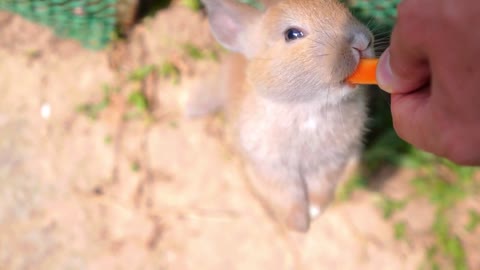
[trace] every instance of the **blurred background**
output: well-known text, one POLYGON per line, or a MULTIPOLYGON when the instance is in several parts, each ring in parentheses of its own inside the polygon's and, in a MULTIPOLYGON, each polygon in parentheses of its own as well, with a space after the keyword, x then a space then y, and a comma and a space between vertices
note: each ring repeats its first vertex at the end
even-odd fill
MULTIPOLYGON (((202 5, 196 0, 0 0, 0 269, 356 269, 480 269, 480 199, 479 195, 480 175, 476 168, 458 166, 445 160, 417 150, 399 139, 393 131, 389 111, 389 97, 374 87, 366 90, 371 97, 369 131, 360 168, 353 177, 339 187, 335 202, 304 236, 284 231, 267 214, 249 191, 238 159, 225 144, 225 120, 221 114, 193 121, 185 119, 183 112, 188 92, 218 66, 225 51, 212 39, 202 5)), ((377 54, 385 50, 396 13, 397 1, 347 1, 353 13, 375 32, 377 54)), ((258 1, 243 1, 262 9, 258 1)))

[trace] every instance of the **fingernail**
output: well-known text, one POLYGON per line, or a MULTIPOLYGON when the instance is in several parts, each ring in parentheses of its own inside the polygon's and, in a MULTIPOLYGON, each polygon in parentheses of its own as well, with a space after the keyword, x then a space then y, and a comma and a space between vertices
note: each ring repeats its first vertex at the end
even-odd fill
POLYGON ((393 88, 393 75, 392 70, 390 64, 390 53, 388 48, 381 56, 378 64, 376 73, 378 85, 381 89, 389 93, 391 93, 393 88))

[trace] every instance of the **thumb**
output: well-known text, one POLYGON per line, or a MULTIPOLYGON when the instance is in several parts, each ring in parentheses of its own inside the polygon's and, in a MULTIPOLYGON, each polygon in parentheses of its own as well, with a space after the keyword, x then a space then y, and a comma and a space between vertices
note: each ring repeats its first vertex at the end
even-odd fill
POLYGON ((421 87, 428 83, 430 75, 428 67, 423 60, 416 55, 410 54, 398 46, 397 47, 389 48, 381 55, 376 72, 377 81, 380 88, 389 93, 395 94, 400 93, 407 93, 415 91, 421 87))

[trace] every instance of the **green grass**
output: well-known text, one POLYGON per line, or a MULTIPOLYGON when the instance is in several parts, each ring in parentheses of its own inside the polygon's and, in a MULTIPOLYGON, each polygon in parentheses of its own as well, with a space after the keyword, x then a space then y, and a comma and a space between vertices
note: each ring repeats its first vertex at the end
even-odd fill
POLYGON ((406 237, 407 225, 405 222, 401 221, 400 222, 396 222, 394 225, 394 237, 398 240, 404 240, 406 237))
POLYGON ((200 0, 182 0, 181 3, 184 6, 192 10, 196 11, 200 10, 203 6, 200 0))
POLYGON ((430 177, 419 177, 412 180, 412 184, 415 189, 417 193, 428 198, 432 204, 436 205, 439 209, 447 209, 453 207, 459 201, 463 199, 468 195, 469 191, 465 189, 464 183, 454 182, 449 182, 443 179, 436 178, 430 177))
MULTIPOLYGON (((412 180, 412 184, 417 194, 427 198, 436 209, 435 221, 432 225, 432 230, 435 240, 433 246, 437 248, 438 254, 444 262, 446 259, 451 269, 460 270, 468 269, 466 261, 466 253, 461 240, 451 229, 451 221, 448 216, 454 209, 457 204, 469 196, 475 195, 478 185, 473 179, 473 168, 459 166, 440 158, 434 158, 431 163, 425 164, 420 169, 420 176, 412 180), (444 175, 439 172, 447 169, 449 173, 444 175)), ((426 256, 427 264, 433 268, 440 264, 437 257, 426 256)), ((474 228, 480 220, 471 215, 471 223, 467 225, 467 228, 474 228)))
MULTIPOLYGON (((160 65, 152 64, 139 67, 127 74, 127 79, 133 83, 127 84, 117 89, 107 86, 103 86, 103 97, 98 101, 88 102, 77 106, 76 111, 95 121, 99 117, 101 112, 111 105, 111 95, 115 93, 119 94, 119 100, 127 105, 127 108, 123 116, 123 120, 129 120, 142 118, 150 121, 154 119, 151 113, 151 105, 143 90, 144 84, 146 80, 149 76, 157 76, 163 79, 173 80, 173 83, 179 83, 181 76, 179 69, 172 63, 167 61, 160 65)), ((105 139, 105 143, 109 143, 110 140, 105 139)))
POLYGON ((475 231, 476 229, 480 224, 480 214, 474 210, 470 210, 469 213, 469 220, 467 224, 465 226, 465 230, 466 230, 471 233, 475 231))
POLYGON ((153 119, 149 102, 143 91, 139 90, 136 90, 129 93, 127 101, 129 105, 123 116, 123 119, 128 121, 133 120, 145 120, 149 123, 152 123, 153 119))
MULTIPOLYGON (((173 63, 169 61, 166 61, 159 65, 152 64, 143 66, 136 69, 131 72, 128 77, 130 81, 141 82, 145 80, 148 76, 153 75, 157 75, 162 78, 167 79, 172 79, 173 83, 177 85, 180 81, 181 77, 180 69, 173 63)), ((188 48, 192 51, 188 52, 191 53, 193 58, 197 58, 202 59, 208 54, 196 47, 193 46, 188 48)))
POLYGON ((396 212, 401 210, 407 205, 407 201, 405 200, 396 200, 389 198, 385 196, 382 196, 380 200, 377 204, 377 207, 381 210, 382 214, 382 216, 386 219, 390 219, 396 212))
POLYGON ((181 77, 180 69, 173 63, 167 61, 162 64, 158 69, 158 74, 163 78, 170 78, 173 82, 175 84, 179 84, 181 77))
POLYGON ((100 113, 110 105, 110 96, 113 90, 108 86, 104 86, 103 89, 103 96, 101 100, 97 102, 91 102, 82 104, 78 106, 77 105, 76 111, 80 113, 93 120, 99 119, 98 118, 100 114, 100 113))
POLYGON ((391 117, 389 102, 389 97, 377 87, 371 87, 367 90, 370 97, 369 108, 369 119, 367 126, 369 131, 365 137, 366 141, 364 155, 363 153, 362 163, 368 175, 373 175, 381 169, 387 166, 399 166, 403 164, 405 159, 411 157, 412 146, 400 139, 394 130, 391 117))
POLYGON ((131 170, 134 172, 139 172, 141 168, 140 163, 139 163, 135 161, 136 162, 132 162, 131 165, 131 170))
POLYGON ((339 187, 337 191, 336 198, 337 199, 341 201, 345 201, 349 199, 352 195, 354 191, 358 189, 362 189, 367 187, 367 181, 363 175, 359 174, 357 174, 344 183, 343 185, 339 187))
POLYGON ((151 74, 157 70, 158 70, 158 67, 155 65, 147 65, 138 68, 134 70, 130 73, 129 78, 132 81, 142 81, 151 74))
POLYGON ((113 140, 112 136, 110 135, 106 135, 104 138, 104 143, 108 145, 112 144, 113 140))
POLYGON ((150 122, 154 120, 151 114, 151 104, 143 89, 145 81, 151 76, 162 79, 171 80, 173 84, 179 84, 181 77, 181 73, 179 68, 173 63, 169 61, 165 61, 159 65, 151 64, 142 66, 135 69, 128 74, 128 79, 131 81, 136 83, 136 89, 127 91, 128 95, 126 99, 128 107, 123 117, 124 120, 129 120, 142 118, 147 120, 150 122))
POLYGON ((174 120, 170 120, 172 121, 169 121, 168 125, 173 129, 177 129, 178 127, 178 122, 174 120))
POLYGON ((182 47, 185 54, 191 58, 195 60, 208 60, 206 59, 217 61, 219 56, 216 50, 211 50, 199 48, 199 47, 191 43, 185 43, 182 47))
POLYGON ((439 255, 443 260, 447 259, 449 264, 449 269, 462 270, 467 270, 468 266, 466 260, 466 252, 461 241, 459 237, 452 232, 450 222, 444 213, 437 213, 436 218, 432 226, 433 233, 436 240, 434 244, 431 248, 436 250, 435 254, 429 254, 427 251, 426 261, 428 266, 429 264, 432 268, 438 265, 439 255))
MULTIPOLYGON (((360 179, 372 179, 383 169, 388 168, 392 170, 405 168, 416 171, 416 177, 411 180, 414 194, 400 200, 394 200, 381 195, 377 205, 383 217, 389 220, 413 198, 426 198, 434 206, 436 213, 430 232, 434 240, 430 248, 425 251, 425 260, 419 269, 450 269, 461 270, 468 269, 466 261, 466 253, 461 240, 451 228, 453 220, 449 219, 450 214, 461 201, 478 194, 480 184, 473 179, 478 168, 459 166, 447 160, 419 150, 400 139, 396 134, 393 127, 389 105, 389 99, 376 88, 371 89, 371 105, 369 131, 366 137, 366 145, 362 161, 362 166, 364 174, 360 179)), ((398 221, 393 224, 393 231, 396 239, 401 240, 407 238, 408 226, 404 222, 398 221)), ((472 210, 469 215, 469 222, 464 225, 466 231, 473 232, 480 225, 480 214, 472 210)), ((360 185, 352 183, 353 187, 373 186, 367 181, 360 185)), ((354 188, 347 188, 347 194, 354 188)))
POLYGON ((136 90, 138 91, 135 91, 131 92, 128 98, 128 103, 135 109, 139 111, 140 112, 147 112, 149 109, 149 104, 147 99, 142 91, 136 90))

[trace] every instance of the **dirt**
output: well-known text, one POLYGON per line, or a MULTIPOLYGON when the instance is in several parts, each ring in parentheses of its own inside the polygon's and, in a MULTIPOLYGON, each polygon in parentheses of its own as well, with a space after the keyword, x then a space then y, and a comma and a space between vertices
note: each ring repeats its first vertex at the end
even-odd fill
MULTIPOLYGON (((189 91, 208 70, 219 64, 210 59, 195 60, 185 54, 182 44, 190 43, 200 48, 217 48, 203 15, 175 4, 168 9, 163 10, 136 26, 129 39, 103 51, 95 52, 84 49, 74 41, 57 39, 48 29, 4 12, 0 14, 0 269, 321 269, 417 269, 424 259, 426 247, 433 241, 428 232, 435 213, 426 199, 414 200, 392 220, 385 220, 376 206, 379 192, 395 197, 407 190, 412 173, 407 170, 394 171, 380 191, 364 190, 355 192, 351 199, 333 204, 314 224, 307 234, 301 235, 285 231, 270 218, 249 190, 237 157, 225 146, 222 119, 214 116, 192 121, 184 117, 184 104, 189 91), (141 66, 171 61, 178 66, 182 75, 178 85, 171 79, 150 75, 140 83, 127 81, 128 74, 141 66), (126 93, 143 88, 152 108, 151 117, 123 121, 122 115, 130 109, 126 93), (98 120, 92 120, 75 109, 81 104, 101 100, 104 85, 123 90, 111 95, 111 105, 100 113, 98 120), (393 233, 393 223, 401 218, 408 224, 407 240, 396 240, 393 233)), ((467 209, 480 207, 478 198, 466 202, 464 207, 455 212, 455 219, 464 223, 468 216, 467 209)), ((480 233, 478 229, 475 235, 462 235, 467 250, 474 251, 479 245, 480 233)), ((468 260, 471 269, 480 269, 480 257, 469 251, 468 260)))

